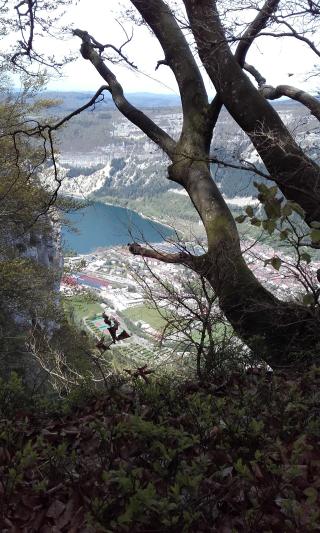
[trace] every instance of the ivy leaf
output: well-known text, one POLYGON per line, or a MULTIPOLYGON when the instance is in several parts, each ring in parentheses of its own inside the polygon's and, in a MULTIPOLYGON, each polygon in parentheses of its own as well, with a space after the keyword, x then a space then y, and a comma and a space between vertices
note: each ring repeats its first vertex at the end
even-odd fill
POLYGON ((282 261, 278 256, 273 256, 275 257, 271 258, 270 263, 275 270, 279 271, 280 267, 281 267, 282 261))
POLYGON ((314 504, 317 502, 318 494, 317 490, 313 487, 309 486, 311 487, 307 487, 303 492, 307 497, 308 499, 308 503, 313 505, 314 504))
POLYGON ((312 221, 314 222, 311 222, 310 226, 313 228, 318 229, 320 229, 320 222, 316 221, 312 221))
POLYGON ((268 189, 269 194, 271 197, 275 197, 278 191, 278 189, 277 185, 273 186, 268 189))
POLYGON ((288 238, 288 234, 289 234, 288 230, 282 230, 280 233, 280 240, 282 241, 288 238))
POLYGON ((244 462, 243 464, 242 458, 239 458, 235 464, 234 462, 234 467, 236 471, 240 474, 241 477, 248 478, 252 478, 252 476, 248 467, 244 462))
POLYGON ((245 215, 241 215, 235 218, 236 222, 240 223, 240 224, 244 222, 246 220, 247 216, 245 215))
POLYGON ((320 229, 313 229, 310 234, 310 235, 312 242, 319 242, 320 240, 320 229))
POLYGON ((261 220, 255 217, 254 216, 251 220, 251 224, 255 226, 260 227, 261 225, 261 220))
POLYGON ((309 294, 304 295, 303 300, 302 300, 304 305, 306 305, 306 306, 314 304, 314 298, 312 294, 311 293, 307 293, 309 294))
POLYGON ((293 211, 293 210, 289 203, 287 203, 281 208, 281 212, 283 216, 287 217, 291 215, 293 211))
POLYGON ((293 211, 294 211, 298 214, 303 218, 305 218, 305 212, 303 208, 298 204, 295 202, 290 202, 290 205, 293 211))
POLYGON ((307 253, 306 252, 302 253, 300 257, 302 258, 300 259, 307 262, 307 264, 310 264, 311 260, 311 256, 307 253))
POLYGON ((272 219, 276 219, 280 217, 281 215, 281 205, 280 201, 276 198, 272 198, 266 202, 264 206, 266 214, 267 214, 268 218, 272 219))
POLYGON ((265 229, 271 236, 272 234, 276 228, 276 222, 275 224, 274 220, 271 220, 267 219, 269 220, 264 220, 262 223, 264 229, 265 229))
POLYGON ((254 180, 253 184, 258 191, 262 193, 267 194, 268 192, 268 188, 265 184, 256 182, 254 180))

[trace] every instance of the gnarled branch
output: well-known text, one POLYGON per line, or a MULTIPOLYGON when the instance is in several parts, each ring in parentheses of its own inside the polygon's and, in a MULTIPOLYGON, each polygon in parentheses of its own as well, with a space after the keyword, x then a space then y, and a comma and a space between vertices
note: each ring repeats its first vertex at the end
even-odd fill
POLYGON ((124 116, 143 131, 147 136, 166 152, 169 157, 172 158, 177 143, 163 130, 158 126, 146 115, 131 104, 124 95, 123 88, 112 71, 107 66, 99 54, 96 52, 95 47, 88 32, 79 29, 75 29, 73 34, 82 40, 81 53, 84 58, 90 61, 102 77, 107 83, 115 105, 124 116))
POLYGON ((137 243, 133 243, 128 245, 128 249, 131 254, 153 259, 163 262, 168 263, 181 264, 189 266, 192 266, 196 259, 196 257, 189 253, 185 252, 171 253, 167 253, 150 248, 144 247, 137 243))
POLYGON ((320 122, 320 104, 319 100, 308 93, 295 87, 288 85, 280 85, 275 88, 268 86, 261 87, 260 91, 263 96, 269 100, 274 100, 284 96, 288 97, 299 102, 309 109, 312 115, 316 117, 320 122))
POLYGON ((156 71, 158 70, 160 66, 169 66, 168 62, 164 59, 165 60, 160 60, 158 61, 155 69, 156 71))
POLYGON ((266 82, 266 80, 255 67, 245 62, 243 66, 244 70, 245 70, 251 74, 255 79, 257 83, 259 88, 265 86, 266 82))
POLYGON ((119 56, 121 60, 128 64, 131 68, 137 69, 137 67, 132 61, 131 62, 127 56, 126 57, 122 51, 122 50, 126 44, 128 44, 132 39, 132 35, 131 37, 127 37, 127 40, 118 48, 112 44, 109 43, 104 45, 97 41, 94 37, 89 34, 88 35, 92 43, 94 48, 95 48, 99 51, 100 55, 107 49, 110 49, 114 51, 119 56))
POLYGON ((268 100, 280 99, 283 95, 299 102, 309 109, 312 115, 316 117, 320 122, 320 104, 319 100, 308 93, 295 87, 288 85, 281 85, 274 87, 266 84, 266 80, 254 66, 245 63, 243 68, 247 71, 254 77, 258 84, 260 93, 268 100))

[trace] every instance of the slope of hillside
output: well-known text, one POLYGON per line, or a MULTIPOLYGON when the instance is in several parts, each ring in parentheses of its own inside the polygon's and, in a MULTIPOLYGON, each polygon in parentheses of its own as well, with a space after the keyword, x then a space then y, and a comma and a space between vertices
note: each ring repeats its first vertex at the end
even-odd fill
MULTIPOLYGON (((180 188, 166 179, 167 157, 146 138, 144 134, 121 115, 108 99, 96 105, 95 109, 86 111, 71 120, 59 133, 60 164, 63 181, 62 191, 72 194, 84 196, 93 195, 97 198, 109 197, 118 200, 135 201, 140 198, 152 198, 158 195, 161 202, 163 193, 172 193, 180 188)), ((248 165, 253 164, 263 170, 263 165, 247 137, 240 129, 224 109, 214 132, 211 151, 213 157, 226 163, 248 165)), ((277 111, 294 134, 297 140, 313 158, 319 159, 319 134, 313 117, 299 104, 288 101, 276 103, 277 111)), ((243 205, 243 198, 249 199, 257 194, 253 184, 253 180, 260 181, 264 179, 251 172, 214 164, 212 168, 213 176, 224 196, 234 207, 243 205)), ((176 104, 178 99, 164 95, 139 95, 132 95, 132 100, 149 114, 152 119, 175 138, 179 135, 182 118, 180 108, 176 104)), ((60 116, 88 100, 89 95, 84 93, 58 93, 64 102, 55 108, 56 113, 60 116)), ((175 195, 175 200, 181 209, 181 198, 175 195)))
MULTIPOLYGON (((319 419, 316 404, 319 399, 319 368, 297 376, 273 375, 255 369, 245 375, 237 372, 201 384, 192 381, 176 382, 167 378, 153 378, 151 382, 144 384, 135 379, 113 379, 107 391, 88 397, 81 389, 53 413, 27 410, 25 401, 15 413, 9 410, 23 401, 18 383, 11 381, 15 394, 11 406, 0 398, 0 528, 3 533, 19 531, 97 533, 183 532, 284 532, 319 531, 319 482, 320 478, 319 433, 319 419)), ((11 388, 0 383, 0 392, 13 393, 11 388)))

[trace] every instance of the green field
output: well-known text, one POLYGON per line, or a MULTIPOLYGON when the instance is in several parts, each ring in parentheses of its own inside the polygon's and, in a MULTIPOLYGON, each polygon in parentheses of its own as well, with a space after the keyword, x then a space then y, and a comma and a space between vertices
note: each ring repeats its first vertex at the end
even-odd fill
POLYGON ((123 315, 129 319, 133 322, 141 321, 147 323, 153 328, 158 331, 162 330, 166 323, 159 313, 156 309, 151 309, 146 306, 142 305, 142 306, 133 307, 123 311, 123 315))
POLYGON ((102 315, 102 308, 99 303, 95 302, 89 300, 87 295, 80 295, 70 298, 66 298, 64 302, 64 307, 66 315, 68 319, 73 319, 73 321, 77 323, 81 323, 81 320, 85 317, 93 318, 96 315, 102 315))

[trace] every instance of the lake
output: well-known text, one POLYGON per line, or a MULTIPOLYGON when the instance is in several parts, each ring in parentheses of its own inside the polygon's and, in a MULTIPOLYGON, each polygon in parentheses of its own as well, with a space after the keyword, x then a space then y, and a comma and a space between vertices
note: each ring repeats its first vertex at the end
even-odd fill
POLYGON ((170 228, 145 218, 133 211, 125 208, 95 202, 79 211, 68 214, 68 218, 73 226, 77 228, 77 233, 76 233, 65 227, 62 232, 64 248, 68 250, 72 250, 80 254, 85 254, 90 253, 101 247, 107 247, 126 244, 133 241, 140 242, 160 242, 173 233, 170 228))

